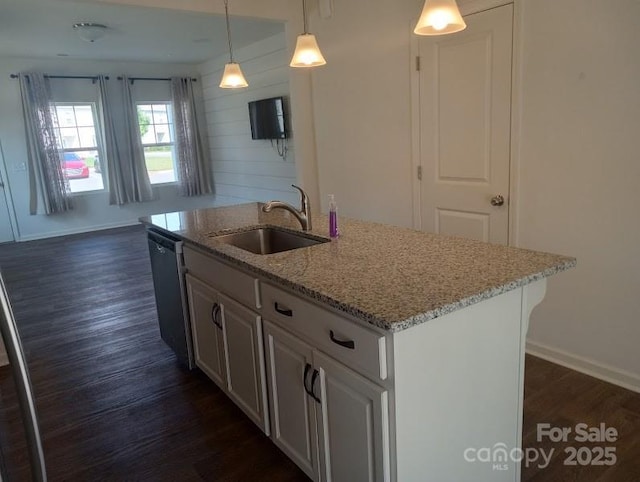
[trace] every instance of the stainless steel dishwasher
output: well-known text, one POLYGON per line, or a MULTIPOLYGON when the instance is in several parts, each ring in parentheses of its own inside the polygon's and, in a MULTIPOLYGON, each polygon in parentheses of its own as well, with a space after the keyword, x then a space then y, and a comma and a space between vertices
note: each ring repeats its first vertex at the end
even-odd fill
POLYGON ((179 361, 190 369, 194 368, 194 363, 191 332, 186 297, 183 270, 183 242, 165 233, 147 229, 148 242, 158 317, 161 337, 175 353, 179 361))

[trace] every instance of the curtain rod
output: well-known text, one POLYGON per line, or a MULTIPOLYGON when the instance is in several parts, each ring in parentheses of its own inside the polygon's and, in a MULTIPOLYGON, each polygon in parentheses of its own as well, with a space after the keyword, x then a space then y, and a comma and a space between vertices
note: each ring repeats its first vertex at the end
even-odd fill
MULTIPOLYGON (((128 80, 132 82, 137 80, 148 81, 170 81, 171 79, 167 77, 162 78, 144 77, 129 77, 128 80)), ((119 80, 123 80, 123 76, 118 76, 117 79, 119 80)), ((197 78, 191 78, 192 81, 197 82, 197 78)))
MULTIPOLYGON (((60 75, 44 75, 45 78, 54 79, 83 79, 94 80, 94 81, 98 79, 98 76, 82 76, 60 75)), ((19 78, 19 74, 10 74, 10 78, 14 79, 19 78)), ((104 77, 108 80, 109 78, 108 76, 104 77)))
MULTIPOLYGON (((61 75, 49 75, 45 74, 44 77, 51 79, 80 79, 97 80, 99 76, 83 76, 61 75)), ((131 82, 138 80, 147 81, 170 81, 171 79, 167 77, 162 78, 142 77, 128 77, 131 82)), ((10 74, 10 78, 14 79, 19 78, 19 74, 10 74)), ((117 79, 119 80, 123 80, 123 76, 118 76, 117 79)), ((191 78, 192 81, 197 82, 197 78, 191 78)), ((104 77, 109 81, 109 76, 104 77)))

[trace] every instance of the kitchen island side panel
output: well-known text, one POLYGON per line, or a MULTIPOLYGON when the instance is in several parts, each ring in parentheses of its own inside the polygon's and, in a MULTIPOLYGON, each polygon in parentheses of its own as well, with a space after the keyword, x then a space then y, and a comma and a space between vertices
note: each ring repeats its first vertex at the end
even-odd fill
POLYGON ((491 458, 502 443, 508 452, 520 444, 522 384, 521 344, 523 288, 519 288, 468 307, 394 334, 395 414, 397 473, 397 481, 480 482, 517 481, 519 474, 518 464, 510 460, 482 462, 488 450, 491 458))

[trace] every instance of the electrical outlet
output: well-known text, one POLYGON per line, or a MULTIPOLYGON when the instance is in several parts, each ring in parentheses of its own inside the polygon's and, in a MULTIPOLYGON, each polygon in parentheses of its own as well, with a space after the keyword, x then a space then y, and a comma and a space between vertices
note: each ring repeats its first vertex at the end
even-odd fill
POLYGON ((21 162, 14 165, 14 172, 25 172, 27 169, 26 162, 21 162))

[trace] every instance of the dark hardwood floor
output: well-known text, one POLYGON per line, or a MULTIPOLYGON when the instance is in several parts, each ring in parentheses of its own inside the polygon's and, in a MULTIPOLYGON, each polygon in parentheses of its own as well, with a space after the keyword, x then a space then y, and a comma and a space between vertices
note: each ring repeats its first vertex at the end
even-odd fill
POLYGON ((522 481, 577 481, 640 482, 640 393, 636 393, 532 356, 526 356, 523 446, 537 451, 544 450, 548 454, 552 448, 554 453, 548 466, 540 467, 540 460, 523 467, 522 481), (603 423, 608 427, 616 429, 618 436, 615 442, 593 442, 576 440, 576 424, 587 424, 589 429, 599 427, 603 423), (572 432, 568 434, 566 442, 552 442, 546 437, 538 441, 538 424, 548 423, 550 427, 571 428, 572 432), (600 448, 612 447, 615 454, 615 462, 612 466, 591 464, 598 458, 600 448), (573 458, 575 465, 567 465, 572 459, 573 449, 581 451, 579 458, 573 458))
MULTIPOLYGON (((146 239, 143 227, 137 226, 82 235, 0 246, 0 263, 27 355, 39 413, 48 472, 51 481, 140 480, 192 481, 209 480, 224 481, 272 479, 282 481, 306 480, 303 474, 201 372, 192 373, 178 366, 172 353, 159 337, 146 239)), ((3 409, 2 420, 11 430, 3 430, 3 440, 19 429, 13 384, 5 368, 0 385, 3 409)), ((12 480, 28 480, 24 446, 15 435, 9 439, 17 449, 3 454, 12 480)))
MULTIPOLYGON (((166 481, 287 481, 308 480, 201 372, 182 369, 159 336, 145 234, 139 226, 73 236, 0 246, 0 263, 27 354, 40 420, 48 472, 51 481, 141 480, 166 481)), ((555 449, 550 465, 543 469, 535 466, 523 467, 523 481, 640 481, 640 395, 532 357, 527 358, 526 381, 524 447, 555 449), (545 422, 561 427, 572 427, 583 421, 593 427, 603 422, 621 432, 616 447, 617 463, 610 467, 565 467, 564 445, 536 441, 536 424, 545 422)), ((7 367, 0 369, 0 443, 11 481, 30 480, 13 385, 7 367)))

